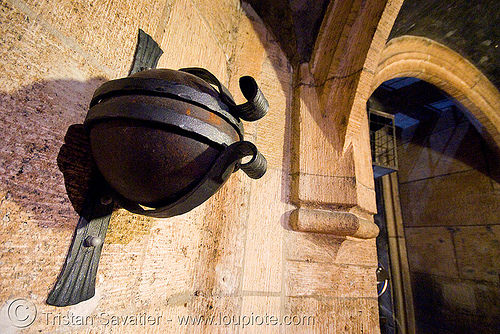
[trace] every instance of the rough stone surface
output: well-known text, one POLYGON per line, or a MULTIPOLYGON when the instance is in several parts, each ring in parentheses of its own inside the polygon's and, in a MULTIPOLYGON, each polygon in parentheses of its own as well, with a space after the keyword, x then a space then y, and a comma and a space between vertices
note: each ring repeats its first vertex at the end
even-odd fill
MULTIPOLYGON (((17 332, 5 316, 9 300, 25 297, 37 306, 38 317, 26 332, 109 333, 136 333, 293 332, 378 332, 375 280, 376 259, 374 241, 297 232, 287 230, 287 214, 294 208, 291 199, 294 131, 299 125, 292 112, 295 101, 293 82, 296 72, 278 40, 248 4, 239 1, 173 0, 150 2, 4 0, 0 2, 0 237, 0 332, 17 332), (71 191, 58 168, 58 155, 69 125, 82 123, 94 90, 106 80, 126 75, 130 67, 139 27, 155 38, 165 52, 159 63, 160 67, 200 66, 209 69, 234 92, 238 102, 243 102, 237 83, 240 76, 253 75, 269 101, 271 111, 263 120, 246 125, 246 138, 254 142, 268 159, 268 172, 261 180, 251 180, 239 170, 208 202, 185 214, 168 220, 141 217, 120 209, 113 213, 98 270, 95 297, 78 305, 62 308, 46 305, 45 300, 61 269, 78 217, 67 193, 71 191), (230 325, 218 322, 221 316, 261 316, 276 316, 282 324, 265 326, 256 324, 245 327, 232 318, 230 325), (123 325, 124 317, 144 314, 155 319, 154 325, 123 325), (286 325, 284 315, 314 317, 314 323, 286 325), (195 325, 181 325, 178 317, 189 316, 206 317, 195 325), (63 317, 70 314, 77 316, 68 321, 63 317)), ((364 179, 372 174, 359 159, 368 153, 364 138, 345 150, 344 161, 333 170, 321 169, 318 183, 303 193, 317 202, 316 190, 321 189, 326 205, 339 205, 324 189, 333 184, 337 198, 349 208, 362 203, 356 214, 368 219, 372 185, 364 179), (340 174, 347 177, 340 185, 329 181, 340 174), (357 191, 361 183, 367 188, 357 191)), ((88 171, 87 161, 74 161, 81 164, 82 180, 88 171)), ((301 154, 311 159, 319 159, 304 146, 301 154)), ((352 103, 360 107, 364 94, 357 94, 352 103)), ((345 94, 356 94, 356 87, 347 86, 345 94)), ((374 19, 368 29, 371 35, 379 20, 374 19)), ((311 134, 311 140, 323 139, 324 133, 311 134)), ((362 52, 369 50, 371 37, 367 37, 362 52)), ((330 155, 328 142, 318 143, 330 155)), ((299 2, 294 4, 296 14, 302 10, 299 2)), ((363 25, 358 24, 358 34, 363 34, 363 25)), ((311 162, 304 165, 322 167, 311 162)))
POLYGON ((438 326, 457 332, 467 330, 471 323, 479 323, 478 332, 494 332, 499 325, 497 315, 498 309, 500 258, 498 211, 500 200, 498 189, 499 176, 496 165, 498 154, 488 146, 464 115, 454 117, 448 112, 443 112, 426 121, 422 121, 414 130, 409 128, 402 133, 403 141, 399 142, 398 149, 400 165, 399 184, 409 263, 412 280, 417 328, 423 332, 438 326))
POLYGON ((499 19, 498 13, 500 9, 500 4, 495 0, 472 2, 466 0, 450 1, 433 0, 424 2, 416 0, 407 0, 401 9, 400 14, 394 25, 390 38, 406 35, 413 35, 426 37, 448 46, 469 60, 483 72, 496 86, 500 88, 500 73, 496 65, 500 57, 500 49, 498 40, 500 35, 500 29, 497 23, 499 19))

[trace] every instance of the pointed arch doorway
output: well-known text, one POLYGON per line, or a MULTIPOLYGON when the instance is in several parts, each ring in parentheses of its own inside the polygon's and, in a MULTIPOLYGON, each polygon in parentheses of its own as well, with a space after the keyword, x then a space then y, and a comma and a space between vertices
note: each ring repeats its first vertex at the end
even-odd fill
MULTIPOLYGON (((441 100, 429 101, 432 117, 425 119, 424 114, 414 118, 408 110, 400 116, 398 147, 400 167, 399 175, 387 175, 378 181, 379 208, 387 225, 386 233, 392 272, 395 325, 402 333, 452 331, 458 331, 480 320, 485 331, 499 325, 491 315, 498 311, 499 290, 498 285, 500 266, 498 262, 500 227, 495 219, 500 213, 495 211, 500 205, 498 160, 500 95, 495 87, 469 62, 448 48, 428 39, 414 36, 403 36, 390 41, 383 53, 376 73, 372 91, 383 88, 410 91, 409 87, 425 89, 425 85, 436 86, 435 91, 443 94, 448 102, 441 100)), ((414 100, 430 98, 414 91, 414 100)))

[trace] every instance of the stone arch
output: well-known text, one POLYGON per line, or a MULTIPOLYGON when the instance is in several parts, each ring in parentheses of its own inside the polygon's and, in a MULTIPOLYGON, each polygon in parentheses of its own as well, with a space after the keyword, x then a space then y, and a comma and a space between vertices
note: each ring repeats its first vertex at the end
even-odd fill
POLYGON ((500 92, 483 73, 476 68, 472 63, 453 50, 433 40, 424 37, 404 35, 389 41, 381 54, 380 61, 376 71, 371 89, 371 93, 385 81, 399 77, 415 77, 426 81, 441 89, 466 108, 473 117, 473 123, 481 134, 491 143, 500 149, 500 92))

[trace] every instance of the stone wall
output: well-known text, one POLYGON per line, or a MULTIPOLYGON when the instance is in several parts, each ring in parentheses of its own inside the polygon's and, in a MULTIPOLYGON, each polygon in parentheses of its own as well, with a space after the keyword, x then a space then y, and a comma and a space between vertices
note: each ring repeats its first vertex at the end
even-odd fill
POLYGON ((500 33, 500 29, 497 23, 499 18, 496 14, 500 8, 497 0, 484 0, 480 2, 472 2, 465 0, 429 0, 424 2, 417 0, 406 0, 403 6, 391 32, 390 39, 406 35, 425 37, 444 45, 457 52, 476 66, 496 87, 500 87, 500 74, 496 65, 500 56, 497 40, 500 33))
POLYGON ((500 268, 500 227, 498 218, 500 214, 500 174, 498 168, 498 154, 490 149, 463 113, 455 109, 449 109, 439 116, 404 131, 398 147, 399 157, 399 185, 414 298, 417 326, 421 332, 429 332, 439 328, 453 332, 466 332, 473 328, 478 332, 497 332, 500 325, 498 318, 500 302, 499 272, 500 268))
MULTIPOLYGON (((0 27, 0 113, 0 197, 0 300, 3 304, 0 314, 1 333, 16 332, 8 317, 8 307, 17 297, 31 300, 39 311, 36 320, 25 332, 128 333, 232 332, 373 333, 378 331, 377 302, 375 288, 376 249, 374 241, 326 234, 290 231, 287 212, 293 209, 290 200, 292 138, 296 129, 292 115, 294 70, 273 37, 251 7, 237 0, 210 1, 204 0, 122 1, 0 0, 0 27), (186 214, 168 219, 152 219, 117 210, 112 216, 97 275, 96 297, 71 307, 59 308, 46 305, 45 300, 62 266, 78 217, 67 197, 63 177, 57 166, 56 159, 68 126, 83 122, 93 91, 106 80, 126 76, 131 64, 139 27, 155 38, 164 51, 158 67, 176 68, 188 66, 200 66, 212 71, 235 95, 237 102, 244 102, 237 85, 240 75, 253 75, 270 103, 270 113, 258 122, 245 124, 246 138, 255 142, 268 161, 268 171, 261 180, 251 180, 240 172, 235 173, 218 193, 204 204, 186 214), (141 325, 112 322, 133 315, 145 315, 157 320, 141 325), (186 326, 179 323, 179 316, 205 316, 209 323, 186 326), (293 325, 276 325, 275 318, 293 325), (228 317, 235 317, 227 327, 228 317)), ((366 53, 374 65, 402 1, 388 1, 389 13, 379 22, 386 0, 373 11, 371 7, 361 8, 370 20, 367 30, 375 34, 374 42, 365 37, 361 59, 355 58, 356 65, 363 66, 366 53)), ((362 125, 351 127, 349 141, 353 142, 357 176, 371 184, 365 120, 361 117, 362 125)), ((351 98, 359 116, 368 95, 373 67, 368 66, 361 81, 363 93, 351 98)), ((355 198, 363 198, 362 208, 374 206, 373 193, 361 194, 354 183, 355 198)), ((345 37, 362 35, 363 25, 359 22, 345 37)), ((345 93, 355 95, 357 85, 347 85, 345 93)), ((371 210, 361 212, 361 216, 369 221, 371 210)), ((357 2, 352 17, 361 5, 357 2)), ((347 156, 352 159, 352 149, 347 156)))

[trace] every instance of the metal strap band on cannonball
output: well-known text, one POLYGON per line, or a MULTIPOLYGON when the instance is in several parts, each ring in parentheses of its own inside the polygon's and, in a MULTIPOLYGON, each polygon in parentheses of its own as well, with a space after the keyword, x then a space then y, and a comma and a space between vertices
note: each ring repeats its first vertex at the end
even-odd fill
POLYGON ((213 95, 200 91, 188 86, 161 79, 152 78, 128 77, 106 82, 96 90, 90 104, 91 108, 108 99, 126 95, 138 95, 155 96, 177 100, 183 102, 190 103, 214 113, 229 123, 239 132, 243 132, 243 128, 241 123, 230 111, 229 106, 220 100, 214 88, 213 95))
MULTIPOLYGON (((229 146, 233 141, 229 136, 215 127, 199 119, 178 113, 174 113, 171 109, 167 109, 162 107, 139 102, 132 104, 119 101, 113 101, 113 108, 109 108, 106 101, 96 105, 90 109, 84 124, 88 128, 97 122, 109 119, 125 119, 152 122, 162 125, 176 128, 183 132, 187 132, 193 136, 202 137, 209 143, 225 146, 229 146)), ((243 136, 239 132, 240 138, 243 136)))

